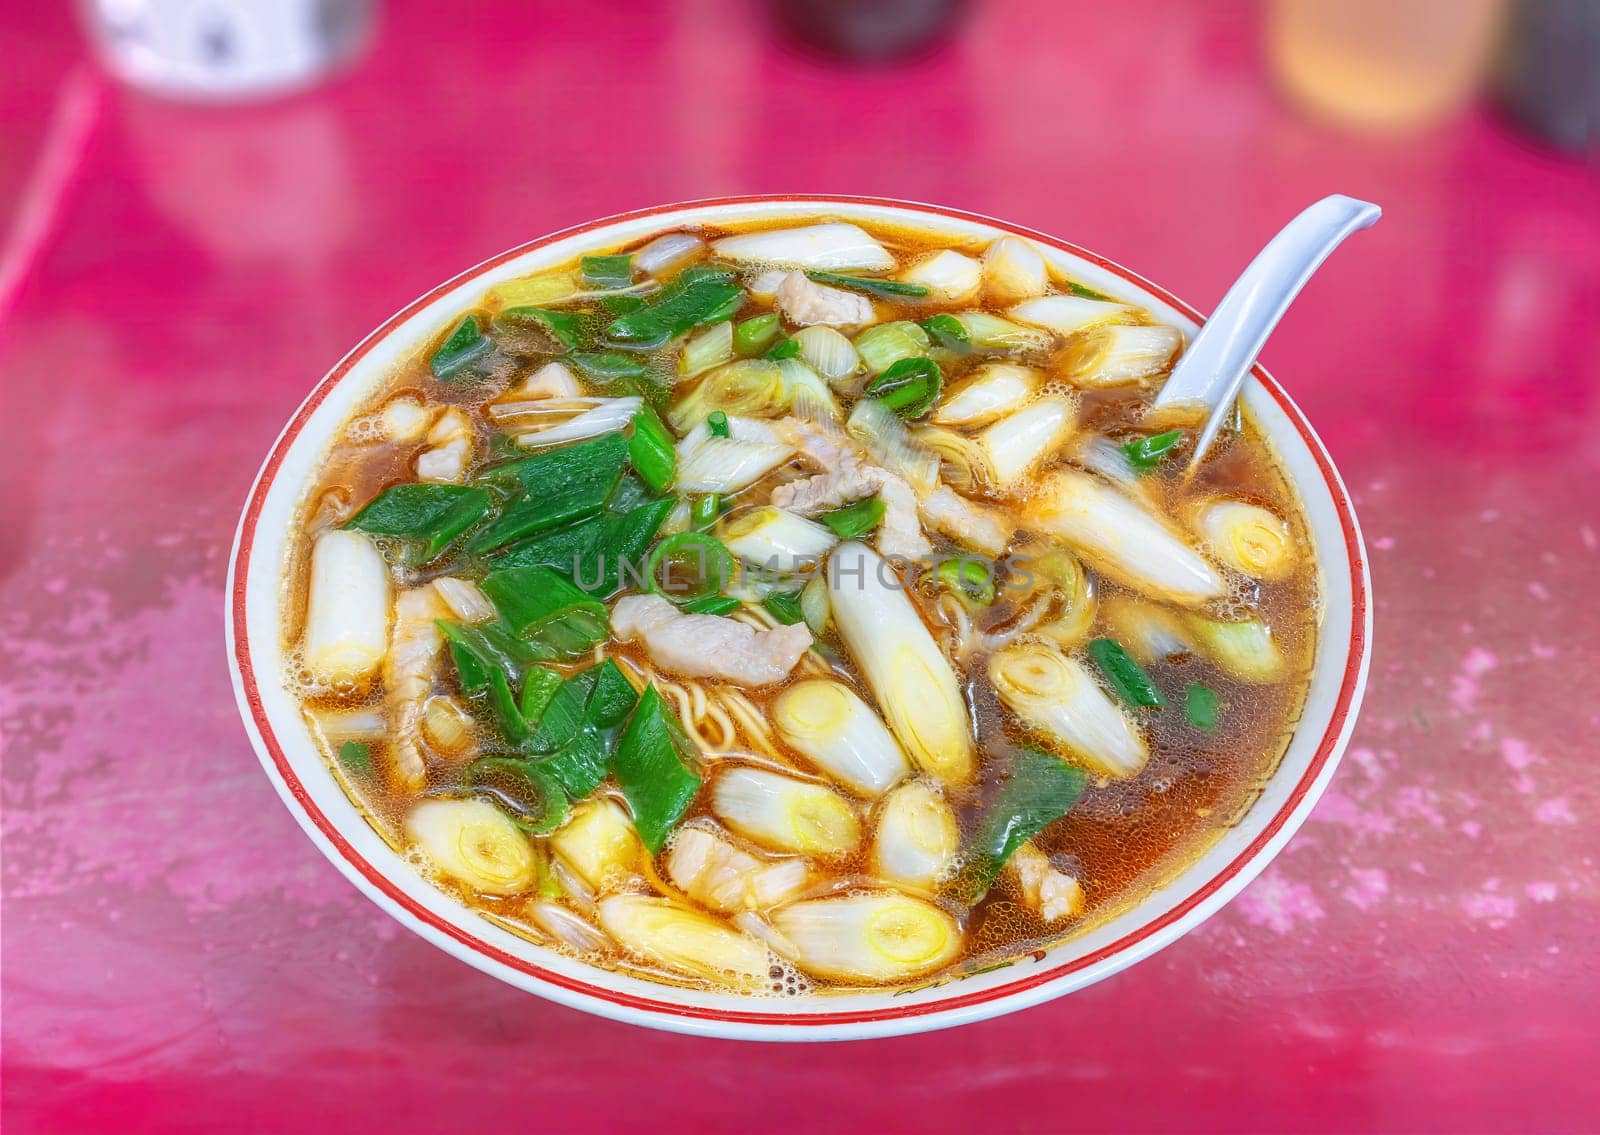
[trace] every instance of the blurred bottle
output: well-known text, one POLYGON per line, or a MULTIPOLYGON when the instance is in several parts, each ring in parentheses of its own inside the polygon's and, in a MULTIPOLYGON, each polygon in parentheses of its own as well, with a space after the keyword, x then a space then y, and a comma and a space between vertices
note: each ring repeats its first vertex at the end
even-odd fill
POLYGON ((1497 69, 1496 86, 1499 102, 1518 123, 1560 148, 1579 155, 1600 142, 1600 5, 1591 0, 1522 0, 1514 5, 1508 34, 1497 69))
POLYGON ((967 5, 965 0, 769 0, 774 21, 784 33, 814 51, 836 58, 864 62, 886 62, 932 46, 954 28, 967 5))
POLYGON ((80 20, 104 66, 123 80, 157 94, 206 101, 221 101, 269 96, 308 86, 353 58, 369 40, 374 21, 375 0, 77 0, 80 20))
POLYGON ((1268 58, 1279 82, 1291 96, 1315 112, 1351 124, 1383 128, 1415 128, 1440 120, 1469 101, 1485 76, 1504 17, 1505 0, 1271 0, 1266 27, 1268 58))

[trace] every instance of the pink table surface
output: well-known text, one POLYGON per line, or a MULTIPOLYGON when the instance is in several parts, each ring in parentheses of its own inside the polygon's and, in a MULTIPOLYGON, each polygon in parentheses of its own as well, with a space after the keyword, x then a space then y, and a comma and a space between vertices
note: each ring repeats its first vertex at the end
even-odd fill
POLYGON ((1487 113, 1413 137, 1362 139, 1304 121, 1280 104, 1261 75, 1253 10, 1228 5, 983 3, 956 45, 881 73, 839 74, 779 51, 743 3, 682 5, 494 4, 452 10, 394 2, 365 66, 315 93, 264 107, 201 111, 147 100, 101 78, 57 6, 10 4, 0 36, 0 198, 9 221, 0 330, 0 726, 4 742, 3 1117, 7 1132, 91 1130, 756 1130, 1575 1129, 1600 1127, 1597 824, 1600 819, 1600 503, 1600 199, 1584 168, 1526 146, 1487 113), (264 451, 311 383, 368 329, 431 284, 500 249, 569 223, 650 203, 746 191, 810 191, 900 195, 1001 215, 1100 249, 1207 309, 1256 247, 1303 203, 1336 190, 1382 202, 1387 217, 1336 255, 1289 316, 1264 357, 1316 422, 1355 493, 1370 547, 1378 631, 1366 712, 1334 785, 1285 854, 1219 917, 1148 962, 1066 1000, 953 1032, 858 1045, 775 1047, 687 1039, 603 1022, 511 990, 401 931, 322 860, 273 796, 237 720, 222 648, 223 575, 238 509, 264 451))

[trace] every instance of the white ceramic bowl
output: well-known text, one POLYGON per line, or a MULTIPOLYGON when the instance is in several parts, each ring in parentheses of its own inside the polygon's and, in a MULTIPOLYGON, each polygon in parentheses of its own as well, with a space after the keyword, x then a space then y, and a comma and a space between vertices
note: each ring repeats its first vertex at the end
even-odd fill
POLYGON ((1361 539, 1349 498, 1321 442, 1285 392, 1258 366, 1242 397, 1268 434, 1303 501, 1323 578, 1322 624, 1305 712, 1279 768, 1242 821, 1180 875, 1119 917, 1087 933, 993 971, 910 992, 831 995, 797 999, 757 999, 677 989, 586 965, 504 932, 426 881, 368 827, 328 772, 289 691, 282 684, 283 571, 296 509, 336 430, 400 362, 496 283, 654 232, 695 223, 820 216, 904 223, 961 237, 1019 234, 1037 243, 1055 265, 1098 290, 1140 305, 1193 334, 1198 314, 1171 295, 1114 263, 1062 241, 987 218, 926 205, 850 197, 749 197, 661 207, 601 220, 544 237, 483 262, 416 300, 369 335, 319 382, 273 446, 250 494, 236 537, 229 583, 228 636, 236 694, 247 731, 271 782, 311 840, 358 888, 401 923, 457 958, 524 990, 613 1019, 688 1033, 763 1040, 828 1040, 887 1036, 952 1026, 1031 1006, 1094 983, 1148 956, 1196 926, 1241 890, 1289 840, 1318 799, 1348 741, 1365 683, 1370 633, 1369 584, 1361 539))

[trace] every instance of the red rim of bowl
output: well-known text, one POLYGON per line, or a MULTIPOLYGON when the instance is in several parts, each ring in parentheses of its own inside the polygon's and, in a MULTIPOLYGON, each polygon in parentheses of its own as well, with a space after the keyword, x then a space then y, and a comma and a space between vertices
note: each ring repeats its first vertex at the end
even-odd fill
POLYGON ((888 198, 799 194, 734 196, 659 206, 611 216, 549 234, 504 252, 469 269, 413 301, 362 340, 315 388, 278 439, 253 487, 239 529, 229 602, 235 663, 252 718, 285 786, 334 851, 382 894, 419 921, 486 958, 546 984, 625 1009, 678 1019, 693 1018, 746 1026, 836 1026, 940 1015, 1022 994, 1131 950, 1192 912, 1251 865, 1310 793, 1335 750, 1355 707, 1367 647, 1366 614, 1368 602, 1362 547, 1351 503, 1319 439, 1286 393, 1258 363, 1252 374, 1288 417, 1317 464, 1338 514, 1351 574, 1351 645, 1333 713, 1307 769, 1265 827, 1234 859, 1176 906, 1111 943, 1078 958, 991 988, 931 1001, 866 1010, 780 1013, 702 1007, 629 994, 554 972, 495 947, 426 909, 392 884, 385 874, 362 857, 313 801, 290 764, 265 714, 250 653, 246 619, 246 596, 251 554, 262 504, 285 457, 312 414, 331 391, 373 347, 426 305, 471 279, 510 260, 552 243, 629 221, 690 209, 773 203, 888 207, 982 224, 1053 247, 1087 261, 1156 296, 1198 323, 1203 319, 1195 309, 1139 275, 1092 252, 1052 236, 975 213, 888 198))

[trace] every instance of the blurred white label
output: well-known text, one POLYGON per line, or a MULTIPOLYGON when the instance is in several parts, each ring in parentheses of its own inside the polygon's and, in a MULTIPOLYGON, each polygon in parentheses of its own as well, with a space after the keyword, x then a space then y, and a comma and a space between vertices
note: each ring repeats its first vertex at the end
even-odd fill
POLYGON ((365 43, 373 22, 373 0, 79 0, 80 16, 105 65, 127 81, 162 93, 200 98, 223 99, 272 93, 308 84, 343 62, 365 43))

